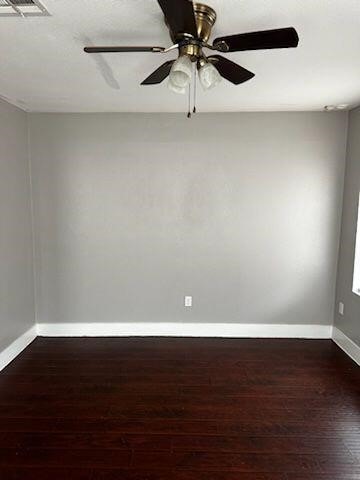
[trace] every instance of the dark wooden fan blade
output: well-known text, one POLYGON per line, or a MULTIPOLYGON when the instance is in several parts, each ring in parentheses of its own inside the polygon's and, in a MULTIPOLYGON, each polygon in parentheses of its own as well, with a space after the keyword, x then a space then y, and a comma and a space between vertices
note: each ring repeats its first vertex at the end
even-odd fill
POLYGON ((236 85, 243 83, 249 80, 256 75, 237 64, 219 55, 213 55, 207 58, 216 68, 222 77, 236 85))
POLYGON ((123 46, 125 47, 119 46, 96 46, 94 47, 85 47, 84 50, 87 53, 106 53, 137 52, 152 52, 156 53, 158 52, 162 52, 166 49, 163 47, 158 47, 136 46, 123 46))
POLYGON ((187 33, 197 37, 197 30, 192 0, 157 0, 164 14, 167 23, 175 39, 181 35, 179 34, 187 33))
POLYGON ((252 50, 266 49, 287 48, 298 47, 299 38, 296 30, 292 27, 287 28, 253 32, 216 38, 214 42, 215 47, 219 46, 219 50, 224 52, 228 51, 228 52, 252 50))
POLYGON ((143 85, 152 85, 161 83, 169 74, 172 66, 175 60, 171 60, 166 62, 157 69, 140 84, 143 85))

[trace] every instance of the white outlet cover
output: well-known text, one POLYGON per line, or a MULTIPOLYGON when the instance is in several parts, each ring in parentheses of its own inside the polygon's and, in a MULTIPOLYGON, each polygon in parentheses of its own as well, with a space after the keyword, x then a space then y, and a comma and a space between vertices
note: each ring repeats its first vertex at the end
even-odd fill
POLYGON ((343 302, 339 302, 339 313, 340 315, 344 315, 344 304, 343 302))
POLYGON ((192 307, 192 296, 185 296, 184 303, 185 307, 192 307))

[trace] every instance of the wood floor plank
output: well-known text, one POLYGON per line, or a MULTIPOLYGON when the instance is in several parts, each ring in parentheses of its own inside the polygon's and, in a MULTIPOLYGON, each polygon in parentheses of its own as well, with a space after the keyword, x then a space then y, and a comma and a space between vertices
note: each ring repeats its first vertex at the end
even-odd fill
POLYGON ((231 453, 312 454, 316 453, 323 454, 341 454, 347 457, 351 447, 351 442, 355 443, 360 439, 355 439, 345 442, 339 439, 314 437, 258 437, 242 436, 202 435, 134 434, 127 434, 101 431, 94 433, 24 432, 12 432, 0 433, 0 448, 27 448, 64 449, 68 448, 75 449, 105 449, 163 451, 165 452, 180 451, 212 452, 231 453))
POLYGON ((359 480, 359 473, 347 473, 335 472, 330 475, 328 474, 299 473, 301 474, 295 473, 287 474, 285 478, 288 480, 359 480))
POLYGON ((62 449, 32 448, 19 448, 15 449, 7 448, 0 449, 0 467, 18 466, 35 467, 59 467, 60 465, 67 468, 75 468, 108 467, 112 468, 116 467, 129 468, 131 460, 131 451, 121 451, 117 449, 74 449, 70 448, 62 449))
POLYGON ((330 473, 335 472, 352 473, 356 473, 360 475, 360 465, 349 455, 325 455, 315 454, 311 455, 293 454, 265 454, 215 453, 191 451, 192 452, 175 452, 170 455, 163 452, 151 452, 135 451, 132 460, 132 467, 136 468, 159 469, 178 469, 182 470, 255 472, 276 473, 280 472, 293 473, 304 471, 308 473, 330 473))
MULTIPOLYGON (((93 470, 89 469, 71 468, 58 468, 60 467, 50 468, 39 467, 37 468, 15 467, 0 467, 0 476, 1 480, 64 480, 68 479, 75 480, 93 480, 93 470)), ((119 480, 122 477, 118 477, 119 480)))
POLYGON ((144 470, 125 470, 111 469, 103 470, 95 469, 91 480, 287 480, 284 474, 274 473, 254 473, 242 472, 239 478, 239 473, 229 472, 212 472, 214 471, 204 472, 194 471, 194 472, 174 470, 156 472, 144 470))

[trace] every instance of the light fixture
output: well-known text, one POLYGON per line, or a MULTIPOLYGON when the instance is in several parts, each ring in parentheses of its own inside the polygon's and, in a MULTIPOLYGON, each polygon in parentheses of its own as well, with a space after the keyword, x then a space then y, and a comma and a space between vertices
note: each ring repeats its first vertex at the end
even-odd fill
POLYGON ((181 55, 174 63, 172 67, 169 75, 168 88, 172 91, 176 93, 185 94, 186 90, 186 87, 190 84, 192 76, 192 63, 188 55, 181 55))
POLYGON ((349 108, 349 104, 340 104, 338 105, 326 105, 324 108, 324 110, 329 112, 332 111, 345 110, 349 108))
MULTIPOLYGON (((191 82, 193 73, 193 63, 189 55, 183 54, 174 62, 169 75, 168 88, 175 93, 185 94, 187 88, 191 82)), ((208 90, 215 87, 220 83, 222 78, 215 66, 205 58, 202 58, 198 63, 199 67, 198 72, 200 82, 204 90, 208 90)))
MULTIPOLYGON (((198 74, 204 90, 208 90, 216 86, 222 77, 234 85, 241 85, 254 77, 254 73, 226 58, 225 54, 234 52, 296 48, 299 42, 299 35, 294 27, 277 28, 273 29, 233 34, 218 37, 211 41, 212 31, 217 18, 217 13, 213 8, 199 0, 157 0, 164 16, 165 23, 169 31, 171 43, 164 46, 153 45, 130 45, 86 46, 83 51, 90 54, 109 53, 124 53, 147 52, 159 55, 178 52, 178 57, 166 61, 160 65, 142 81, 140 85, 158 85, 168 79, 168 88, 172 91, 177 93, 188 94, 188 115, 196 112, 195 102, 196 98, 198 74), (210 56, 206 56, 206 50, 210 50, 210 56)), ((31 1, 35 2, 39 0, 0 0, 4 3, 24 1, 31 1)), ((140 4, 140 1, 132 3, 140 4)), ((134 14, 136 16, 136 8, 134 14)))
POLYGON ((218 85, 221 81, 221 76, 216 68, 209 62, 203 60, 200 65, 199 72, 199 76, 200 82, 204 90, 208 90, 218 85))

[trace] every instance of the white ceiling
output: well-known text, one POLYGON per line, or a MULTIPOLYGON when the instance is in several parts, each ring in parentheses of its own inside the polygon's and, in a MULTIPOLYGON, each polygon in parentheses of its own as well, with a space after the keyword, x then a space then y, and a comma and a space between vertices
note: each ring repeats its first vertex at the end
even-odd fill
MULTIPOLYGON (((100 111, 155 112, 186 111, 187 98, 168 91, 165 82, 158 86, 141 87, 140 82, 165 60, 173 58, 176 53, 164 54, 142 53, 91 55, 82 52, 84 45, 170 45, 169 37, 157 0, 42 0, 51 15, 47 17, 18 18, 0 17, 0 96, 28 111, 70 111, 77 112, 100 111)), ((345 103, 354 106, 360 103, 360 1, 355 0, 207 0, 217 10, 218 19, 213 32, 215 36, 265 29, 293 26, 299 31, 300 43, 297 49, 232 53, 227 56, 256 74, 255 78, 239 87, 225 81, 211 92, 198 91, 198 110, 206 111, 322 110, 324 105, 345 103)))

